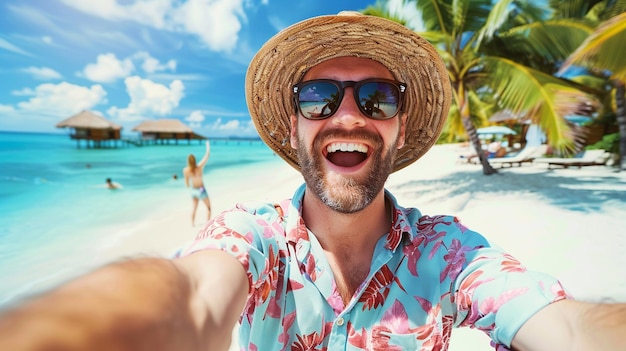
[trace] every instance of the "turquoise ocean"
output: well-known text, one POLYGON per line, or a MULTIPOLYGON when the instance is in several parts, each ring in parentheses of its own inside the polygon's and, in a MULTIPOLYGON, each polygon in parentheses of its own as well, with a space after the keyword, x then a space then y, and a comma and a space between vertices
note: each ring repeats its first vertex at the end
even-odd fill
MULTIPOLYGON (((119 224, 134 221, 152 208, 185 191, 182 171, 189 153, 200 159, 204 153, 204 142, 140 146, 120 144, 116 147, 101 149, 87 148, 83 142, 79 147, 68 135, 0 132, 0 308, 12 302, 19 296, 29 294, 76 271, 77 267, 88 266, 102 249, 109 246, 125 234, 119 224), (110 190, 103 187, 107 177, 123 185, 123 190, 110 190), (179 179, 172 179, 175 173, 179 179)), ((224 179, 234 180, 268 164, 284 162, 259 140, 211 140, 211 155, 204 172, 205 182, 210 194, 219 185, 207 180, 224 179)), ((203 209, 201 204, 196 218, 201 218, 203 209)), ((191 207, 190 202, 181 205, 191 207)))

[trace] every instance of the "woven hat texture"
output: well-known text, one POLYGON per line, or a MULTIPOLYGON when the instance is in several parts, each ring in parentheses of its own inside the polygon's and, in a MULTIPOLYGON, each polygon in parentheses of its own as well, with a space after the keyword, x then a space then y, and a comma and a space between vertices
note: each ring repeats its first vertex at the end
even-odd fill
POLYGON ((251 117, 262 140, 293 167, 300 170, 296 152, 290 145, 290 116, 294 114, 292 87, 297 84, 309 68, 329 59, 347 56, 354 56, 372 59, 387 67, 397 80, 408 84, 404 98, 403 111, 408 114, 405 145, 397 153, 393 169, 394 173, 414 162, 429 150, 436 141, 442 130, 451 101, 451 88, 445 64, 432 45, 416 33, 398 23, 378 17, 362 15, 354 12, 335 15, 314 17, 295 24, 281 31, 265 43, 250 62, 246 77, 246 100, 251 117))

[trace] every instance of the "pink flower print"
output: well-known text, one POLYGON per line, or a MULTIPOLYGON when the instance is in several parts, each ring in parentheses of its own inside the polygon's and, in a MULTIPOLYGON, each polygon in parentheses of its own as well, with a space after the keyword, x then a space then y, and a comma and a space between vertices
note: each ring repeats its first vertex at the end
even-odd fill
POLYGON ((278 341, 282 343, 283 345, 283 349, 285 349, 285 347, 289 341, 290 338, 289 331, 293 324, 296 318, 296 312, 294 311, 284 316, 282 324, 283 328, 283 329, 281 333, 278 337, 278 341))
POLYGON ((562 285, 558 282, 551 286, 550 290, 555 296, 553 302, 555 302, 563 299, 572 298, 564 289, 562 285))
POLYGON ((472 250, 472 248, 468 246, 461 246, 461 242, 457 239, 453 239, 449 249, 448 250, 448 254, 444 255, 444 260, 448 263, 440 275, 440 282, 443 282, 446 277, 448 277, 452 280, 456 279, 466 261, 466 253, 472 250))
POLYGON ((417 271, 417 263, 421 257, 421 250, 420 245, 425 241, 425 237, 420 235, 413 239, 410 245, 406 245, 403 249, 403 252, 408 259, 407 263, 407 267, 410 273, 415 276, 419 275, 417 271))
POLYGON ((403 213, 398 209, 394 209, 392 217, 392 225, 390 229, 389 233, 386 238, 386 242, 385 247, 388 249, 393 250, 397 247, 400 242, 402 238, 402 233, 408 230, 406 225, 402 228, 402 222, 398 221, 398 217, 403 213))
POLYGON ((503 254, 504 258, 504 259, 501 264, 502 267, 501 270, 507 272, 524 272, 527 270, 526 269, 516 258, 509 254, 503 254))
POLYGON ((434 229, 436 225, 442 223, 449 224, 443 220, 446 216, 433 216, 435 217, 423 216, 419 221, 416 226, 418 230, 418 233, 424 236, 428 239, 428 242, 436 240, 446 235, 446 232, 438 232, 434 229))
POLYGON ((323 329, 321 333, 314 332, 310 334, 306 335, 296 335, 297 340, 292 344, 291 349, 293 351, 326 351, 326 348, 322 346, 326 335, 330 332, 333 322, 328 322, 323 324, 323 329))
POLYGON ((361 328, 360 333, 355 330, 351 322, 348 322, 347 326, 348 334, 348 343, 354 346, 365 350, 368 349, 368 334, 366 328, 361 328))
POLYGON ((358 302, 363 302, 363 310, 375 308, 384 304, 386 298, 390 290, 389 286, 392 282, 396 282, 401 290, 406 291, 399 281, 394 275, 387 265, 385 265, 376 273, 363 292, 358 302))
POLYGON ((278 226, 276 229, 265 220, 263 219, 257 219, 256 222, 259 227, 263 228, 263 232, 262 237, 267 238, 271 238, 273 237, 275 232, 281 232, 282 230, 281 224, 277 222, 273 224, 278 226))
POLYGON ((304 263, 306 267, 301 267, 300 269, 307 273, 308 276, 311 281, 314 282, 317 280, 317 268, 315 258, 310 253, 306 258, 304 263))
POLYGON ((383 324, 392 332, 398 334, 406 334, 411 333, 412 329, 410 329, 408 321, 409 319, 405 309, 403 305, 396 299, 393 304, 383 315, 381 319, 381 324, 383 324))
POLYGON ((492 297, 488 297, 483 300, 480 306, 479 310, 482 315, 486 315, 492 313, 497 313, 500 307, 514 298, 522 295, 528 292, 528 288, 524 287, 507 291, 503 293, 496 298, 492 297))
POLYGON ((381 319, 381 325, 372 328, 371 345, 368 349, 377 350, 395 350, 414 349, 420 345, 420 350, 440 350, 444 340, 438 325, 438 319, 441 313, 441 309, 439 304, 433 307, 429 301, 418 297, 417 299, 428 314, 427 323, 414 328, 410 328, 409 318, 403 305, 396 299, 391 308, 387 310, 381 319))
POLYGON ((338 314, 342 312, 345 307, 344 303, 338 290, 336 284, 335 280, 332 280, 331 284, 331 293, 328 298, 327 301, 331 307, 332 307, 336 314, 338 314))
POLYGON ((477 280, 483 274, 483 270, 476 270, 463 279, 456 294, 454 296, 453 303, 456 299, 456 302, 458 309, 463 311, 469 309, 471 305, 474 292, 480 285, 492 280, 492 278, 485 280, 477 280))
POLYGON ((371 345, 371 350, 387 350, 400 351, 404 349, 399 345, 390 345, 391 338, 390 334, 411 334, 416 330, 409 328, 409 318, 403 305, 397 300, 395 300, 392 306, 384 314, 381 319, 381 324, 372 328, 371 345))
POLYGON ((289 293, 296 290, 302 289, 304 286, 303 284, 299 282, 292 279, 289 279, 287 287, 287 293, 289 293))
POLYGON ((309 241, 308 231, 307 231, 306 227, 302 218, 299 218, 297 225, 293 228, 287 233, 287 238, 291 241, 295 243, 296 243, 301 240, 309 241))

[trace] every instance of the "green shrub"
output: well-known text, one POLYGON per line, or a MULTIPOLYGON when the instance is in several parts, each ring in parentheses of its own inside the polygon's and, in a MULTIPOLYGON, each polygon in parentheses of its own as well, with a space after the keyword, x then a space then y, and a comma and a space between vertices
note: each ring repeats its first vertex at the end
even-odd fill
POLYGON ((591 150, 592 149, 602 149, 608 151, 612 153, 619 154, 619 145, 620 137, 619 133, 611 133, 613 134, 608 134, 604 136, 601 140, 594 144, 588 145, 585 149, 591 150))

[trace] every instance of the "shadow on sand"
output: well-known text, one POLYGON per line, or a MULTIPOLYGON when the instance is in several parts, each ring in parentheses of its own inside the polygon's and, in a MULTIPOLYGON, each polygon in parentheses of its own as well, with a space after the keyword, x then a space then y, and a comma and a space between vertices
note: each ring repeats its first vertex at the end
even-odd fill
POLYGON ((437 202, 446 201, 453 197, 465 195, 467 201, 482 194, 495 195, 518 195, 523 197, 535 195, 548 203, 568 210, 589 213, 601 211, 606 205, 626 208, 626 178, 625 174, 606 172, 581 172, 577 175, 577 170, 554 170, 550 171, 538 170, 534 173, 513 172, 502 169, 499 174, 484 176, 481 172, 471 171, 458 171, 438 179, 409 181, 393 185, 388 188, 396 197, 411 198, 427 197, 429 201, 437 202))

